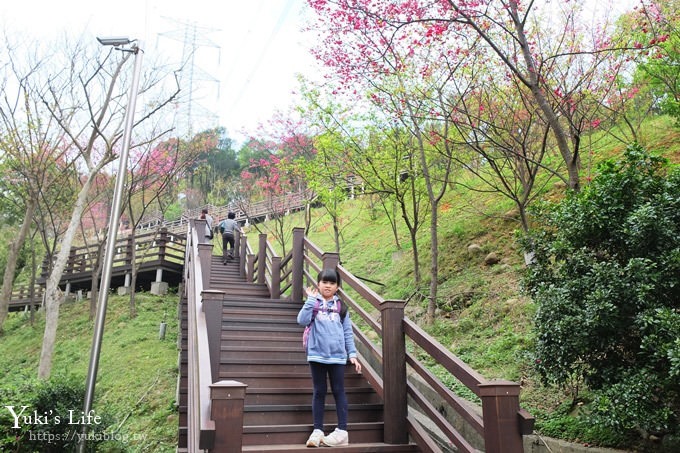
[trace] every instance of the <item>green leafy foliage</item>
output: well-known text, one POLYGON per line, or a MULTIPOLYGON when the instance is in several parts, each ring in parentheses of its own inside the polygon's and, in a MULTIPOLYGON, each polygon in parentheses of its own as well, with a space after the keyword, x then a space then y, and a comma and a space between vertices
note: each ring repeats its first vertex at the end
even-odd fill
MULTIPOLYGON (((16 279, 23 283, 30 277, 31 249, 30 238, 23 245, 18 254, 15 275, 15 279, 16 279)), ((0 244, 0 284, 2 284, 4 279, 4 272, 7 262, 11 242, 8 241, 0 244)), ((17 233, 17 228, 8 226, 0 226, 0 236, 10 238, 16 237, 17 233)))
POLYGON ((76 451, 79 439, 83 434, 82 427, 87 424, 87 451, 94 451, 108 438, 105 432, 113 419, 105 412, 100 412, 89 418, 83 416, 82 409, 85 393, 83 381, 77 381, 71 376, 56 376, 47 381, 26 381, 2 391, 2 399, 6 404, 0 417, 0 446, 3 450, 53 452, 67 452, 76 451), (21 403, 14 404, 15 400, 21 403))
POLYGON ((676 2, 655 2, 653 15, 646 14, 639 10, 631 13, 631 17, 623 21, 621 25, 625 33, 634 37, 639 46, 647 48, 635 70, 635 84, 640 87, 648 86, 654 96, 655 102, 662 112, 674 118, 676 127, 680 124, 680 65, 680 35, 678 31, 677 20, 680 5, 676 2))
POLYGON ((600 425, 621 429, 639 428, 648 432, 662 434, 677 431, 680 414, 680 385, 678 365, 680 350, 680 173, 676 167, 669 170, 664 160, 650 155, 638 145, 630 145, 620 161, 608 161, 602 164, 592 184, 579 193, 573 193, 556 205, 544 205, 536 212, 543 223, 524 238, 525 249, 535 252, 535 261, 528 269, 524 284, 538 306, 535 320, 536 342, 535 358, 537 369, 545 381, 570 387, 575 399, 581 385, 585 384, 597 394, 591 419, 600 425))
POLYGON ((565 403, 549 414, 537 413, 536 424, 535 428, 545 436, 578 442, 588 446, 596 444, 625 447, 632 445, 636 442, 637 434, 630 430, 613 430, 599 424, 593 424, 588 417, 581 417, 575 416, 585 406, 581 405, 574 408, 570 403, 565 403))

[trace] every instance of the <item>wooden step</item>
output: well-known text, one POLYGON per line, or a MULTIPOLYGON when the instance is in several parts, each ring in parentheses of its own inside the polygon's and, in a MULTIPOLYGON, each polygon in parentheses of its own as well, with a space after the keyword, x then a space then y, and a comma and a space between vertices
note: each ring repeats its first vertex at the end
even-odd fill
POLYGON ((243 360, 232 360, 228 363, 221 363, 219 369, 219 375, 241 374, 247 376, 247 373, 268 373, 272 376, 276 374, 290 373, 309 374, 309 366, 307 362, 301 361, 292 362, 287 360, 274 360, 267 363, 261 363, 253 362, 244 358, 243 360))
POLYGON ((215 281, 211 279, 210 289, 216 289, 222 291, 231 297, 265 297, 269 295, 269 289, 265 286, 262 288, 251 288, 252 283, 237 284, 239 285, 222 282, 212 283, 215 281))
MULTIPOLYGON (((250 388, 295 387, 301 387, 306 386, 311 388, 311 377, 308 366, 305 368, 300 368, 301 371, 267 371, 229 370, 221 367, 219 374, 220 379, 240 381, 245 384, 250 388)), ((347 392, 350 387, 365 387, 367 383, 364 377, 358 374, 350 375, 346 374, 345 379, 345 388, 347 392)))
POLYGON ((284 332, 275 337, 258 332, 256 334, 246 335, 235 335, 229 331, 223 331, 221 338, 221 344, 227 346, 233 347, 244 346, 262 346, 276 344, 280 346, 297 347, 303 350, 302 345, 301 332, 284 332))
POLYGON ((301 326, 288 325, 284 327, 277 325, 275 326, 271 324, 235 323, 223 327, 221 335, 226 335, 247 337, 249 336, 256 337, 260 337, 264 335, 268 335, 275 341, 276 338, 283 337, 285 338, 298 337, 301 345, 304 328, 301 326))
POLYGON ((287 308, 267 308, 266 310, 252 309, 242 309, 231 307, 223 309, 223 320, 240 319, 251 319, 262 320, 263 315, 267 317, 267 321, 274 322, 293 322, 297 325, 297 318, 298 310, 291 310, 287 308))
POLYGON ((260 304, 293 307, 302 307, 303 303, 289 300, 290 299, 273 299, 268 296, 264 297, 248 297, 247 299, 234 297, 227 294, 224 297, 225 305, 242 306, 257 306, 260 304))
MULTIPOLYGON (((310 400, 309 404, 289 405, 266 405, 244 406, 244 426, 259 425, 272 425, 303 424, 312 421, 312 409, 310 400)), ((349 404, 348 419, 349 422, 383 422, 383 408, 382 404, 349 404)), ((325 407, 325 413, 324 420, 329 423, 337 423, 337 417, 335 404, 327 404, 325 407)))
POLYGON ((262 361, 267 362, 278 359, 282 359, 302 361, 306 361, 306 354, 300 343, 293 346, 273 346, 269 344, 260 346, 228 346, 222 345, 220 353, 220 362, 226 363, 233 359, 238 359, 246 357, 252 361, 262 361))
MULTIPOLYGON (((278 451, 274 449, 267 449, 268 446, 281 448, 285 445, 298 448, 306 448, 305 444, 313 429, 311 416, 305 423, 294 425, 283 425, 275 426, 261 425, 245 426, 243 433, 243 451, 278 451), (256 446, 263 450, 255 450, 256 446)), ((348 427, 349 439, 354 445, 379 443, 383 443, 383 422, 349 422, 348 427)), ((323 432, 330 433, 335 429, 335 423, 325 423, 323 432)), ((373 451, 369 450, 350 450, 353 451, 373 451)))
POLYGON ((299 331, 301 335, 304 329, 304 327, 298 324, 296 319, 284 319, 274 320, 262 317, 258 318, 236 317, 230 317, 222 319, 222 330, 242 330, 244 329, 256 332, 264 330, 272 332, 276 331, 285 332, 299 331))

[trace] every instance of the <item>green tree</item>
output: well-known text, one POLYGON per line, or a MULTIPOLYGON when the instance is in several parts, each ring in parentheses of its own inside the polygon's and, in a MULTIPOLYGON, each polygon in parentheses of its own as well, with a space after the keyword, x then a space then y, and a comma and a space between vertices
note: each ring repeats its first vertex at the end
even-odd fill
POLYGON ((680 168, 668 166, 664 159, 650 155, 638 145, 630 145, 620 161, 608 161, 599 166, 599 173, 581 193, 572 193, 559 204, 544 207, 539 214, 544 223, 525 238, 525 246, 535 254, 533 264, 529 266, 525 283, 538 307, 535 323, 537 369, 546 381, 570 386, 576 397, 579 384, 586 384, 597 396, 593 414, 595 420, 618 429, 640 429, 659 434, 677 432, 680 410, 680 168))
POLYGON ((653 9, 649 8, 636 10, 622 21, 622 26, 627 33, 637 38, 637 45, 645 50, 640 56, 641 60, 637 67, 635 78, 638 85, 648 84, 660 109, 676 119, 676 124, 680 126, 680 30, 678 26, 678 15, 680 11, 680 2, 675 0, 667 2, 651 2, 653 9))

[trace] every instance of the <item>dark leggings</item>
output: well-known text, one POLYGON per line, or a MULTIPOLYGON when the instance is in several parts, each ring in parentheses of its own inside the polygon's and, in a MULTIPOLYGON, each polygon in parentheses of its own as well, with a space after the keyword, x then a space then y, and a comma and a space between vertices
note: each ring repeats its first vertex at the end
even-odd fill
POLYGON ((325 401, 327 390, 327 382, 326 377, 328 376, 331 386, 331 390, 335 399, 338 423, 337 427, 342 430, 347 430, 348 404, 344 387, 344 381, 345 365, 331 364, 324 364, 316 362, 309 362, 310 366, 313 384, 313 401, 312 408, 314 424, 314 429, 318 429, 323 430, 325 401))

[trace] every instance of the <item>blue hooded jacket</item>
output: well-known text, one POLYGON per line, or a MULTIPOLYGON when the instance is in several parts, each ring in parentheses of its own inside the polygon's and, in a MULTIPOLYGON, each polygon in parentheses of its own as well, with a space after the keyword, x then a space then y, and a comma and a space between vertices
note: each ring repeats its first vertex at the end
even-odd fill
POLYGON ((346 364, 349 358, 357 357, 349 311, 343 320, 337 307, 337 295, 330 301, 324 301, 321 295, 314 296, 310 295, 299 312, 296 320, 300 325, 307 326, 312 320, 314 308, 318 299, 319 307, 311 327, 307 347, 307 360, 327 364, 346 364))

